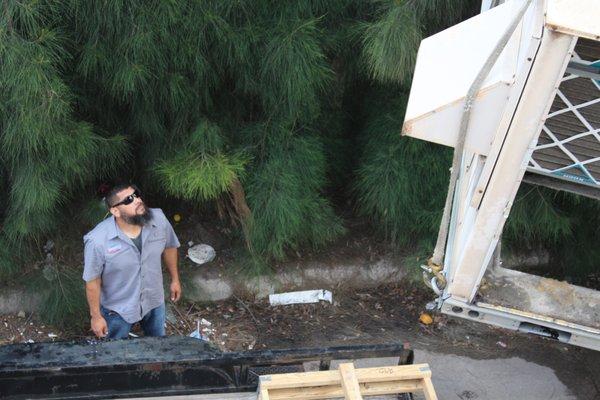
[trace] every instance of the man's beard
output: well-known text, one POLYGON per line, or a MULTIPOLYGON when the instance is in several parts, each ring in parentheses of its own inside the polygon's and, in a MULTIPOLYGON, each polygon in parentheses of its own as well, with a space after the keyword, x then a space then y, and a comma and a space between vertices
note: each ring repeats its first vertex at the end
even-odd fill
POLYGON ((138 214, 131 216, 122 216, 123 220, 128 224, 142 226, 144 225, 152 219, 152 213, 150 209, 144 206, 145 210, 143 214, 138 214))

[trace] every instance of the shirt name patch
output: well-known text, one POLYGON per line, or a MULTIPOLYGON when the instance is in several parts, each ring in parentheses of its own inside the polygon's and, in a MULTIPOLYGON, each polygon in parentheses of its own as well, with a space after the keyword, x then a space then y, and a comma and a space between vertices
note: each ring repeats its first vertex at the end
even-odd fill
POLYGON ((121 250, 121 246, 115 246, 107 249, 107 253, 110 254, 114 254, 121 250))

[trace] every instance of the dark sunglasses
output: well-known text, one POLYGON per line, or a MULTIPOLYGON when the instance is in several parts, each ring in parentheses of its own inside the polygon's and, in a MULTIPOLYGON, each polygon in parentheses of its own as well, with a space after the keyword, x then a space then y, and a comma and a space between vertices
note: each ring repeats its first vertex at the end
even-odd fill
POLYGON ((137 189, 131 194, 126 197, 121 201, 111 206, 112 209, 112 207, 116 207, 120 205, 127 205, 132 204, 136 197, 141 199, 141 194, 137 189))

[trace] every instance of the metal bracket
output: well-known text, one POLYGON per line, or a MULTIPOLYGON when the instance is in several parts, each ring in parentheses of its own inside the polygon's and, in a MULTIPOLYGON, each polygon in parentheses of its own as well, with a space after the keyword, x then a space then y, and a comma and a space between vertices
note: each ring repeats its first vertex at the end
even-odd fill
POLYGON ((445 314, 501 327, 511 330, 535 334, 566 343, 600 351, 600 331, 595 329, 535 314, 500 306, 483 303, 470 304, 450 297, 443 302, 441 311, 445 314))

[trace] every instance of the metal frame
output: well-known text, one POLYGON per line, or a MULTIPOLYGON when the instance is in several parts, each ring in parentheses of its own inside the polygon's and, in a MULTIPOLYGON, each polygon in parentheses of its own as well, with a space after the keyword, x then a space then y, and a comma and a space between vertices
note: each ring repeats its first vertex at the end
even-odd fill
POLYGON ((573 181, 564 179, 558 179, 554 176, 538 172, 533 173, 528 171, 523 178, 523 182, 538 185, 557 190, 565 191, 598 200, 600 200, 600 186, 582 185, 573 181))
POLYGON ((452 258, 446 257, 444 264, 447 269, 448 285, 444 293, 444 297, 452 296, 456 299, 469 302, 474 298, 484 273, 494 251, 524 173, 526 165, 538 136, 543 118, 550 107, 549 99, 553 99, 557 81, 561 78, 574 44, 574 38, 544 29, 544 33, 539 38, 531 37, 529 64, 522 68, 517 79, 516 87, 511 96, 516 105, 507 108, 488 156, 482 166, 481 174, 469 171, 461 171, 458 193, 465 193, 461 198, 461 203, 452 212, 458 214, 454 227, 453 242, 448 242, 448 248, 452 258), (469 179, 477 179, 475 185, 469 179))
MULTIPOLYGON (((588 78, 596 81, 600 80, 600 65, 598 65, 599 59, 590 64, 584 62, 582 63, 580 59, 579 61, 571 61, 568 66, 566 72, 573 75, 580 77, 588 78)), ((577 59, 580 56, 576 55, 577 59)))
POLYGON ((479 302, 469 303, 450 298, 443 302, 441 311, 445 314, 501 327, 510 330, 531 333, 563 342, 600 351, 600 331, 580 325, 518 310, 479 302))
MULTIPOLYGON (((557 89, 562 79, 574 79, 563 76, 578 38, 544 28, 540 37, 532 36, 528 52, 531 65, 526 65, 519 71, 508 103, 487 157, 466 152, 456 192, 460 200, 455 199, 444 267, 448 283, 439 300, 442 313, 519 331, 537 334, 568 343, 600 350, 600 330, 531 313, 526 311, 473 301, 489 264, 532 154, 537 149, 536 144, 540 132, 549 128, 541 127, 556 94, 568 107, 564 110, 559 110, 549 116, 562 112, 573 111, 578 114, 577 109, 595 103, 599 100, 575 106, 557 89)), ((580 160, 570 154, 573 164, 564 170, 577 166, 581 168, 600 159, 580 160)), ((594 130, 586 120, 587 131, 569 140, 589 135, 599 138, 599 130, 594 130)), ((564 147, 561 141, 555 137, 552 146, 564 147)), ((555 175, 562 171, 538 171, 555 175)))
MULTIPOLYGON (((600 141, 600 131, 582 116, 579 110, 600 104, 600 98, 586 89, 584 104, 574 104, 558 86, 562 83, 584 75, 588 79, 597 78, 596 60, 585 61, 573 53, 578 37, 598 41, 600 37, 600 10, 594 0, 513 0, 426 39, 421 43, 403 126, 403 134, 424 140, 454 147, 463 152, 461 165, 453 165, 459 172, 453 199, 442 271, 436 270, 430 284, 438 296, 438 305, 444 313, 523 331, 538 333, 567 342, 596 349, 600 347, 600 330, 567 321, 562 321, 533 313, 543 313, 569 318, 561 302, 553 302, 550 309, 536 308, 535 298, 527 306, 529 311, 475 302, 484 275, 492 259, 522 179, 542 184, 554 176, 554 186, 596 198, 600 195, 600 183, 595 169, 587 170, 591 164, 600 161, 600 157, 580 146, 570 152, 568 143, 585 137, 589 148, 589 138, 600 141), (474 99, 466 97, 468 84, 480 77, 481 58, 497 47, 492 42, 501 40, 507 16, 515 14, 516 7, 525 5, 529 8, 521 18, 521 24, 486 77, 487 82, 474 99), (558 137, 549 126, 550 119, 567 112, 574 113, 585 129, 568 138, 558 137), (435 68, 440 53, 447 54, 454 51, 454 55, 445 73, 441 75, 435 68), (536 162, 535 151, 546 152, 545 156, 556 164, 536 162), (566 105, 548 115, 555 98, 559 99, 566 105), (465 117, 469 117, 466 137, 458 136, 465 117), (571 168, 582 170, 582 177, 567 175, 571 168), (538 143, 542 131, 552 142, 538 143), (464 112, 458 117, 460 110, 472 109, 472 115, 464 112)), ((496 1, 486 0, 482 2, 482 11, 497 5, 496 1)), ((520 284, 528 280, 525 276, 511 288, 523 293, 520 284)), ((595 321, 579 318, 595 328, 595 321)), ((591 142, 591 150, 598 151, 595 142, 591 142)), ((433 266, 427 265, 424 270, 434 272, 433 266)), ((600 91, 600 81, 592 82, 600 91)), ((532 297, 541 294, 530 290, 532 297)), ((578 288, 564 283, 574 291, 578 288)))
POLYGON ((489 156, 485 160, 481 173, 463 167, 457 193, 461 193, 462 205, 456 203, 453 211, 456 215, 451 228, 451 239, 448 243, 449 250, 446 259, 446 271, 449 283, 441 297, 440 306, 443 313, 514 330, 536 334, 579 346, 600 350, 600 330, 531 313, 526 311, 473 301, 498 241, 504 224, 536 143, 544 117, 548 111, 575 45, 576 38, 545 29, 531 69, 527 76, 512 115, 504 116, 503 121, 510 120, 504 135, 496 137, 489 156), (469 189, 476 180, 475 190, 469 189))

